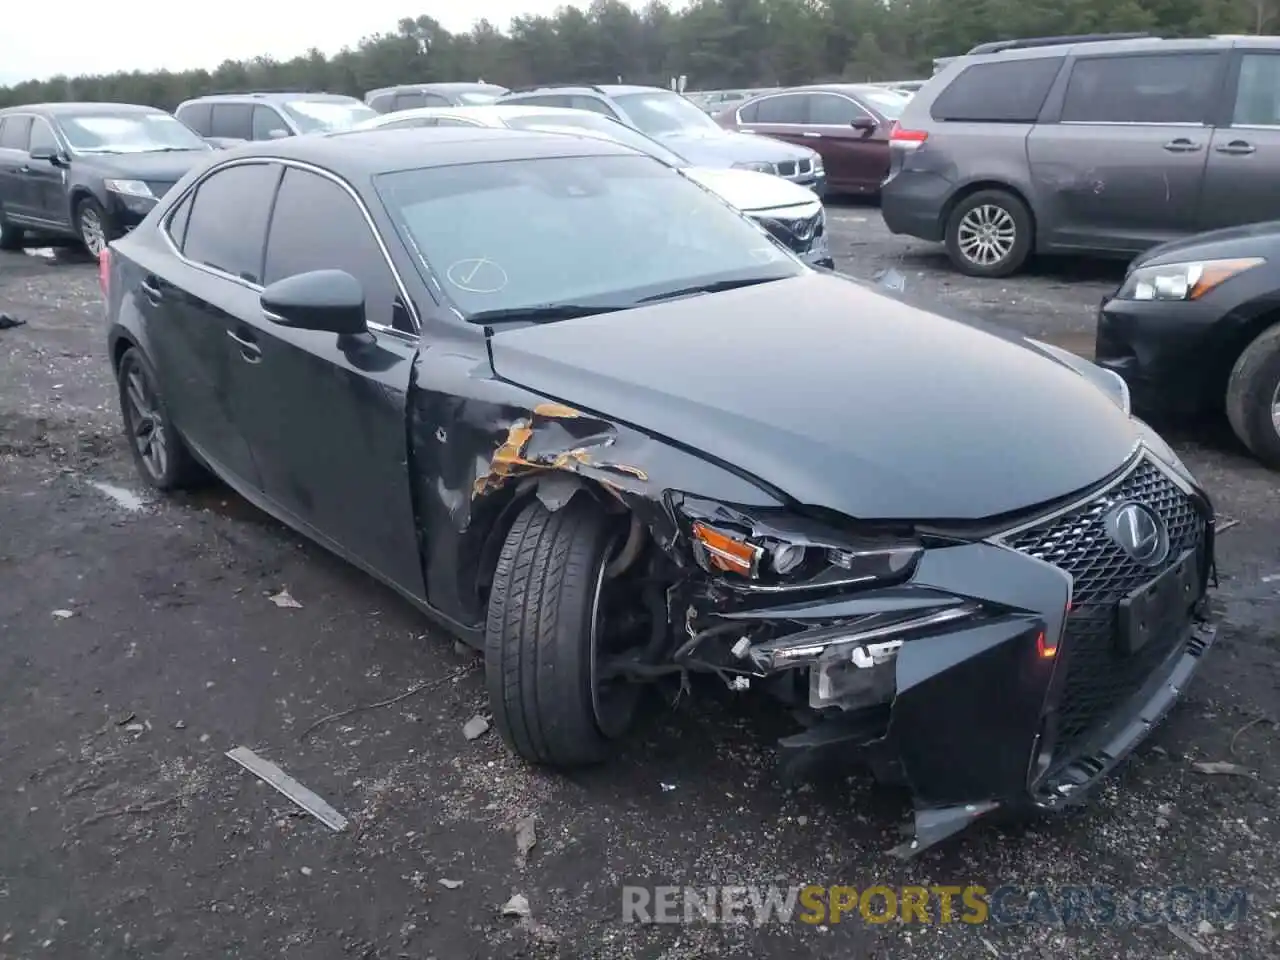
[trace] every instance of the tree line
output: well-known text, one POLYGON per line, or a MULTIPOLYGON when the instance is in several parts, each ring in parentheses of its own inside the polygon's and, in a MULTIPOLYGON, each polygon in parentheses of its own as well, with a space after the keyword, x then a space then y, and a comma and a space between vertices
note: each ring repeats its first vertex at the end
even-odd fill
POLYGON ((85 100, 147 104, 169 110, 185 99, 205 93, 273 89, 323 91, 361 96, 369 89, 398 83, 480 79, 513 87, 549 82, 669 84, 671 77, 687 76, 689 90, 783 85, 836 80, 901 80, 929 76, 933 58, 958 54, 981 42, 1014 37, 1147 30, 1163 36, 1194 36, 1218 33, 1264 33, 1277 22, 1280 0, 695 0, 675 11, 659 0, 637 9, 617 0, 594 0, 584 8, 565 6, 552 16, 518 16, 504 29, 482 19, 467 33, 451 33, 429 16, 401 20, 393 30, 359 39, 332 57, 317 50, 284 62, 265 55, 246 61, 226 61, 213 70, 130 72, 31 81, 0 89, 0 107, 44 101, 85 100))

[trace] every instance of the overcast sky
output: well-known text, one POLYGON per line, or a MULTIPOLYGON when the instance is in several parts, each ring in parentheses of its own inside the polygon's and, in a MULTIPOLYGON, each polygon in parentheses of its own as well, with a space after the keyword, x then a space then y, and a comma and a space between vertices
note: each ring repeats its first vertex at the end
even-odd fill
MULTIPOLYGON (((64 74, 71 76, 129 70, 213 68, 226 59, 241 59, 264 54, 285 60, 314 46, 330 54, 372 33, 393 30, 399 19, 427 14, 452 31, 467 30, 481 15, 505 30, 513 15, 553 13, 566 0, 484 0, 475 4, 457 0, 323 0, 288 4, 277 0, 220 0, 192 5, 158 0, 56 0, 50 4, 25 0, 4 0, 0 20, 0 85, 64 74)), ((587 0, 572 4, 586 7, 587 0)))

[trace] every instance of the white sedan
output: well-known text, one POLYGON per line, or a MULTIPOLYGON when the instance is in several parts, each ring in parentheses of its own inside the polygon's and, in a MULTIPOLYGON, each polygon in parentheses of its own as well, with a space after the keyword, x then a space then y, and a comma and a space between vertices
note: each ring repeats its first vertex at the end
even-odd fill
POLYGON ((428 126, 465 126, 502 127, 591 136, 618 141, 673 167, 768 229, 776 238, 812 266, 834 268, 826 231, 825 208, 815 192, 771 174, 745 170, 695 167, 673 150, 640 132, 597 113, 579 109, 495 104, 469 107, 418 108, 380 115, 361 123, 356 129, 375 129, 428 126))

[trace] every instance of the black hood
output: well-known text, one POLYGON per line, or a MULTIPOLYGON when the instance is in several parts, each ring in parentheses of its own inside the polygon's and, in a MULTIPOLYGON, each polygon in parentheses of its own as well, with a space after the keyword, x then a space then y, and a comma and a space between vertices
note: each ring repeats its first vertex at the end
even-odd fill
POLYGON ((163 151, 111 154, 77 154, 74 164, 90 166, 105 177, 174 183, 196 166, 206 163, 219 156, 218 152, 211 148, 168 152, 163 151))
POLYGON ((1000 335, 950 319, 840 277, 816 274, 594 317, 496 332, 490 340, 497 375, 562 402, 612 418, 739 468, 804 503, 863 519, 954 520, 986 518, 1056 499, 1091 485, 1122 465, 1140 439, 1136 424, 1090 381, 1013 335, 1000 335))
POLYGON ((1280 252, 1280 221, 1268 221, 1200 233, 1156 246, 1135 258, 1129 267, 1130 271, 1139 267, 1208 259, 1227 259, 1260 256, 1274 259, 1280 252))

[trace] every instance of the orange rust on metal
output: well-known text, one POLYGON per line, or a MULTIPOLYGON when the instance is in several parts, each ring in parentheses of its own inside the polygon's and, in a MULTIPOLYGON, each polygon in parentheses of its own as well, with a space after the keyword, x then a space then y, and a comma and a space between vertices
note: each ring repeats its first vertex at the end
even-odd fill
POLYGON ((536 405, 533 411, 535 415, 553 418, 569 419, 583 416, 582 412, 563 404, 552 402, 546 402, 536 405))

